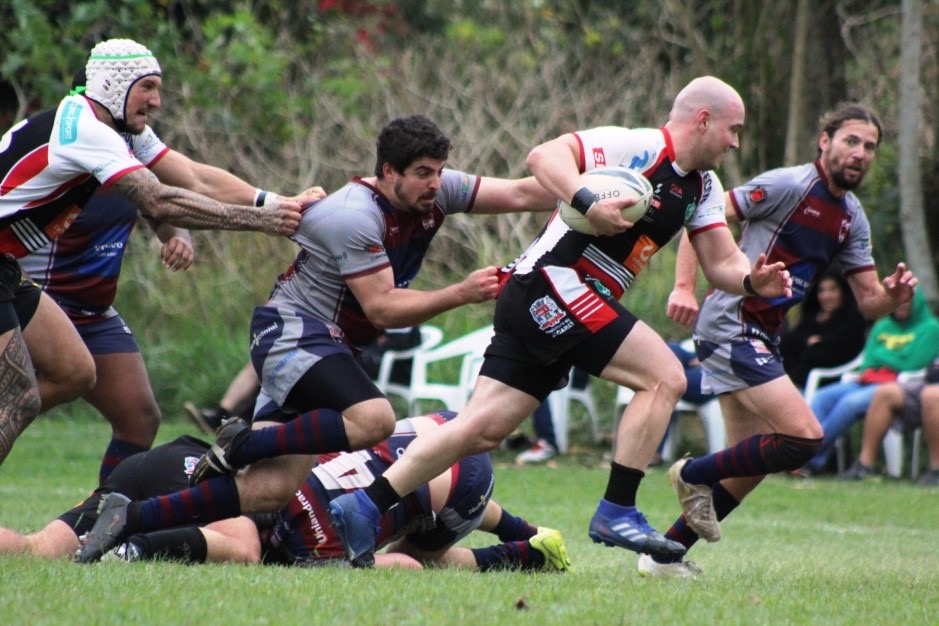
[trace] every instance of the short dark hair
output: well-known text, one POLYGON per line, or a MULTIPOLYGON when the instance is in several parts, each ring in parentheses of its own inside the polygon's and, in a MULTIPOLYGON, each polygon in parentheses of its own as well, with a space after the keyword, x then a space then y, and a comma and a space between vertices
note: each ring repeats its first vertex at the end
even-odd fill
POLYGON ((384 163, 388 163, 398 172, 402 172, 418 158, 427 157, 446 161, 452 146, 450 140, 432 121, 420 114, 394 119, 380 131, 376 144, 377 159, 374 173, 379 179, 383 178, 382 168, 384 163))
POLYGON ((826 134, 831 138, 846 122, 857 120, 868 122, 874 125, 878 131, 877 146, 881 141, 884 132, 880 119, 872 109, 860 103, 843 103, 827 113, 820 120, 820 132, 826 134))

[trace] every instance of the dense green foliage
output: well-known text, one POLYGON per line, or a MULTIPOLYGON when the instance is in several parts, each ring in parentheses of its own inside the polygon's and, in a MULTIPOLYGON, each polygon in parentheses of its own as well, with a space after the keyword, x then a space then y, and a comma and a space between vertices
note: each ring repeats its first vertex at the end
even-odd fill
MULTIPOLYGON (((56 104, 95 41, 124 35, 145 43, 156 53, 164 69, 164 106, 155 127, 167 144, 195 158, 226 168, 262 187, 289 193, 317 183, 334 190, 351 176, 372 172, 374 133, 392 117, 417 111, 427 114, 452 136, 451 165, 474 172, 509 177, 525 175, 525 156, 536 143, 573 129, 605 124, 662 125, 673 95, 688 79, 701 74, 717 74, 738 88, 748 106, 748 121, 739 153, 725 162, 721 175, 727 187, 783 161, 796 26, 795 3, 756 3, 727 0, 692 1, 424 0, 402 3, 391 0, 154 0, 146 4, 129 0, 11 0, 0 5, 0 122, 56 104)), ((248 317, 294 254, 292 243, 261 236, 212 233, 198 236, 198 265, 184 276, 167 276, 150 251, 128 259, 118 304, 141 338, 161 403, 172 412, 184 398, 216 396, 244 358, 248 317)), ((812 5, 804 100, 807 140, 798 142, 801 159, 814 157, 814 118, 841 99, 865 99, 881 112, 888 130, 876 164, 860 192, 872 221, 882 271, 903 258, 898 212, 896 125, 900 8, 894 0, 835 0, 812 5)), ((478 266, 507 263, 535 236, 545 217, 455 218, 442 230, 417 287, 436 288, 478 266)), ((926 2, 923 75, 923 146, 927 214, 939 214, 937 130, 939 93, 939 9, 926 2)), ((678 333, 663 316, 672 273, 669 250, 658 256, 626 299, 629 306, 663 333, 678 333)), ((457 313, 458 320, 439 322, 453 331, 486 323, 488 308, 479 305, 457 313)))

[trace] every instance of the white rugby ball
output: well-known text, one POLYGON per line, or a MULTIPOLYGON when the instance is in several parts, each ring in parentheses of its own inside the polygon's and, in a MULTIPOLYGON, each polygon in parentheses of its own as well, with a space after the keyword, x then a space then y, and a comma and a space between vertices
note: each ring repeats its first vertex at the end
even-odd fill
MULTIPOLYGON (((581 185, 594 193, 598 200, 636 198, 636 203, 622 209, 623 219, 633 223, 638 222, 646 212, 652 199, 653 191, 651 183, 638 171, 621 165, 588 171, 580 176, 581 185)), ((562 220, 572 229, 579 232, 591 235, 595 232, 585 216, 564 201, 559 201, 558 208, 562 220)))

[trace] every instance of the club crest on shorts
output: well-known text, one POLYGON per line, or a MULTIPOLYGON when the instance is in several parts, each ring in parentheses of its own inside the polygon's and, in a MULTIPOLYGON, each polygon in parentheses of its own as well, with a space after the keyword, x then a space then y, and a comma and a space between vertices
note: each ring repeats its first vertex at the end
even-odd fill
POLYGON ((529 309, 531 315, 533 319, 538 325, 540 330, 545 331, 555 326, 567 316, 566 312, 558 306, 554 300, 549 296, 545 296, 534 301, 529 309))

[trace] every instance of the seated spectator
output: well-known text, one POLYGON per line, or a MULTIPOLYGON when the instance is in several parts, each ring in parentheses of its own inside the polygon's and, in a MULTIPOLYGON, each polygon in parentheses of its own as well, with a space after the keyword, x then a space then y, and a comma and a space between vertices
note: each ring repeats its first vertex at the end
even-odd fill
POLYGON ((878 320, 874 325, 865 344, 860 376, 855 380, 838 382, 822 388, 812 400, 811 407, 824 430, 824 444, 818 453, 803 469, 795 471, 800 475, 810 476, 823 470, 836 440, 865 415, 877 386, 882 383, 895 381, 899 372, 913 372, 926 368, 939 354, 939 321, 930 311, 921 291, 917 291, 912 301, 901 305, 891 314, 878 320))
POLYGON ((848 363, 860 353, 864 346, 867 324, 859 309, 846 280, 840 272, 829 271, 810 289, 800 307, 799 320, 794 326, 785 328, 782 334, 779 348, 785 370, 797 387, 804 389, 810 371, 815 368, 828 368, 848 363))
POLYGON ((928 468, 916 484, 923 486, 934 487, 939 486, 939 358, 929 366, 924 380, 915 382, 895 382, 882 384, 875 391, 865 418, 862 445, 859 457, 850 469, 838 476, 843 479, 860 480, 876 474, 875 465, 878 451, 889 428, 895 425, 906 433, 922 427, 926 439, 929 459, 928 468))

